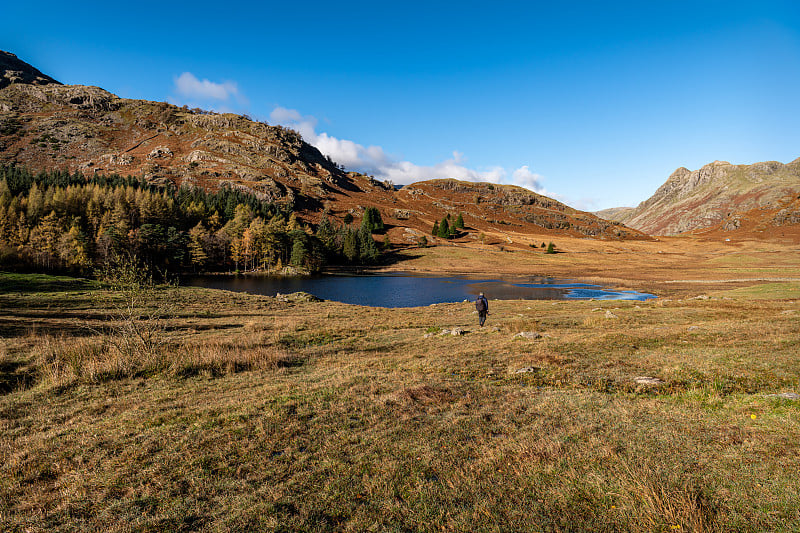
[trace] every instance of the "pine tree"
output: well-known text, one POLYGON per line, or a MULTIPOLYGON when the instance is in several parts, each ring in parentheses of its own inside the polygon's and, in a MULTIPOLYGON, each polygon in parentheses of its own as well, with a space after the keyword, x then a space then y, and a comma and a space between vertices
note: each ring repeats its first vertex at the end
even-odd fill
POLYGON ((304 265, 308 254, 308 250, 305 243, 303 239, 299 238, 295 239, 292 248, 291 257, 290 261, 293 266, 300 267, 304 265))
POLYGON ((433 228, 431 234, 434 236, 438 236, 439 234, 439 224, 438 220, 434 222, 433 228))
POLYGON ((364 263, 373 263, 377 260, 379 253, 376 245, 371 233, 364 228, 361 229, 358 236, 359 248, 359 258, 364 263))
POLYGON ((342 252, 348 262, 354 262, 358 258, 359 254, 358 238, 355 231, 348 229, 343 240, 342 252))
POLYGON ((556 253, 555 250, 555 246, 553 242, 550 242, 548 245, 545 253, 548 254, 552 254, 556 253))
POLYGON ((437 235, 442 238, 449 238, 450 234, 450 230, 448 222, 446 217, 440 221, 437 235))
POLYGON ((459 213, 454 225, 454 227, 460 229, 464 229, 465 227, 462 215, 463 214, 459 213))
POLYGON ((376 231, 383 230, 384 227, 379 210, 375 207, 367 207, 365 210, 361 226, 371 233, 376 231))

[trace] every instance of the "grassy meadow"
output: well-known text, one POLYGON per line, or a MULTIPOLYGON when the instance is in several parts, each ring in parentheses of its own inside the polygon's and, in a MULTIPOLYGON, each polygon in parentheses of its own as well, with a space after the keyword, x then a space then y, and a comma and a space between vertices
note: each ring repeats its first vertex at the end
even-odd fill
POLYGON ((189 288, 161 288, 129 313, 124 295, 94 282, 44 276, 0 275, 0 531, 18 531, 797 531, 800 527, 800 402, 775 395, 800 391, 800 285, 796 282, 704 287, 671 285, 667 296, 645 302, 575 301, 492 301, 487 326, 479 329, 471 302, 406 309, 382 309, 189 288), (145 340, 124 343, 119 337, 136 333, 145 340))

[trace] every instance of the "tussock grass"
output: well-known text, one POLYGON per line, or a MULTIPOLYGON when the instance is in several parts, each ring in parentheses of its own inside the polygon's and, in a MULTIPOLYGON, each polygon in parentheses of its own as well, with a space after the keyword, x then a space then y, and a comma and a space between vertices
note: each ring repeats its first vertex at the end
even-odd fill
POLYGON ((3 372, 34 371, 35 380, 0 394, 0 530, 183 530, 344 531, 794 531, 800 526, 800 455, 800 402, 767 396, 800 389, 797 359, 800 330, 794 300, 671 299, 636 303, 495 301, 486 328, 477 328, 471 302, 412 309, 372 309, 326 302, 279 302, 270 298, 179 288, 169 298, 180 302, 181 313, 164 317, 160 349, 128 357, 107 339, 116 317, 89 295, 59 298, 57 307, 32 295, 0 296, 0 327, 6 327, 3 372), (80 306, 90 327, 62 330, 64 305, 80 306), (23 313, 38 316, 35 330, 28 336, 9 326, 23 313), (635 376, 656 376, 663 384, 639 385, 635 376), (459 326, 466 335, 424 335, 459 326), (514 337, 520 330, 545 333, 537 340, 514 337), (607 309, 620 318, 605 319, 607 309))
POLYGON ((99 383, 104 381, 161 375, 165 377, 186 377, 200 374, 214 376, 253 370, 273 370, 301 365, 303 361, 298 355, 278 347, 255 344, 249 342, 217 340, 200 344, 187 344, 167 345, 154 352, 131 353, 127 350, 121 350, 106 338, 90 338, 68 339, 64 337, 44 336, 31 351, 39 379, 42 383, 51 386, 62 387, 77 383, 99 383))

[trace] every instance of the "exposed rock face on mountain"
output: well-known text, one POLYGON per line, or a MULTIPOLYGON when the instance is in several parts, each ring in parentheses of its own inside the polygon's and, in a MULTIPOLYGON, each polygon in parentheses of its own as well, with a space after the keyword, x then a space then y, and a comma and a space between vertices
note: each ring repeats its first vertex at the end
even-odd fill
POLYGON ((3 54, 7 82, 0 90, 0 164, 21 164, 33 169, 61 169, 73 172, 131 175, 153 182, 212 189, 227 186, 244 189, 275 203, 290 203, 302 220, 316 224, 324 208, 332 218, 360 217, 368 205, 378 207, 385 221, 393 228, 390 232, 392 241, 412 241, 428 234, 435 220, 461 212, 470 230, 465 233, 474 240, 484 231, 480 241, 522 247, 534 243, 519 236, 550 234, 594 236, 601 238, 650 238, 637 231, 570 208, 554 200, 517 187, 438 180, 416 184, 395 191, 394 186, 357 173, 347 172, 306 142, 296 132, 237 115, 213 113, 151 101, 124 99, 97 87, 62 85, 8 54, 3 54))
POLYGON ((0 89, 14 83, 37 85, 60 84, 59 82, 43 74, 38 70, 30 65, 19 59, 16 55, 0 50, 0 89))
POLYGON ((734 165, 721 161, 716 161, 694 171, 681 167, 675 171, 653 196, 635 208, 620 208, 598 212, 599 216, 618 221, 652 235, 670 235, 717 226, 730 218, 729 227, 735 229, 735 214, 758 210, 769 211, 800 194, 800 158, 785 165, 775 161, 763 162, 750 165, 734 165))

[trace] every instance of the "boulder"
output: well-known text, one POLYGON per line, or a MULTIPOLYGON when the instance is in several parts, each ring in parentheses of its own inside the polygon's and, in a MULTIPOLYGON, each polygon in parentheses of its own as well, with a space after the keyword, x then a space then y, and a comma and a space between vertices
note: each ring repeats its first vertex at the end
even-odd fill
POLYGON ((163 146, 159 146, 152 150, 147 156, 148 160, 164 158, 169 158, 173 157, 173 153, 170 148, 163 146))
POLYGON ((522 338, 530 340, 538 339, 542 337, 542 335, 537 332, 521 332, 516 334, 513 338, 522 338))

